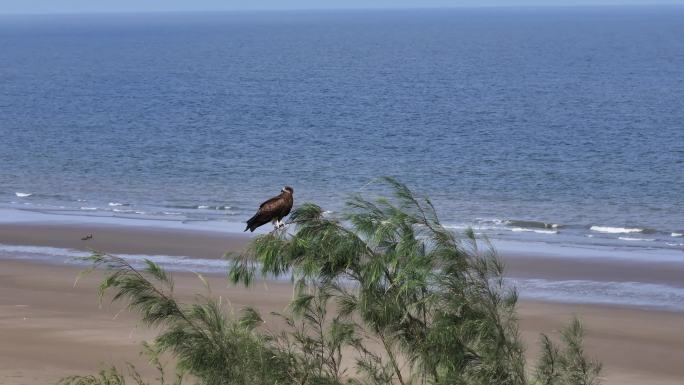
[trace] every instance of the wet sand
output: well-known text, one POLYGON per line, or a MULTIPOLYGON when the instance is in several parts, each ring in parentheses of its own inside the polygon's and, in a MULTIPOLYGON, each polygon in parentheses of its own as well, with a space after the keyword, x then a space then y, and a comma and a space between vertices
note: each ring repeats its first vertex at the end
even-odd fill
POLYGON ((0 243, 6 244, 57 247, 82 250, 93 249, 110 253, 182 256, 201 258, 221 258, 226 251, 236 251, 245 246, 249 240, 249 236, 241 234, 188 230, 142 227, 81 224, 44 224, 24 223, 22 224, 0 224, 0 243), (86 241, 81 239, 90 234, 93 238, 86 241))
MULTIPOLYGON (((38 384, 53 383, 62 376, 95 372, 103 363, 123 364, 125 360, 135 362, 146 374, 151 372, 138 353, 140 342, 153 336, 155 332, 139 327, 134 316, 114 305, 98 307, 95 289, 98 277, 94 275, 83 279, 74 287, 74 280, 80 268, 74 266, 42 264, 0 259, 0 384, 38 384)), ((576 313, 583 319, 588 332, 587 350, 604 363, 605 384, 680 384, 684 382, 684 333, 680 332, 684 321, 683 313, 599 306, 563 304, 523 301, 520 306, 521 332, 528 346, 531 363, 536 354, 539 332, 554 333, 576 313)), ((88 247, 114 253, 127 253, 181 255, 206 258, 218 258, 227 250, 236 250, 244 247, 249 238, 240 234, 231 234, 138 228, 102 227, 89 225, 24 224, 20 225, 0 225, 0 243, 49 246, 82 249, 88 247), (80 241, 88 232, 93 234, 93 240, 80 241)), ((659 265, 647 270, 643 266, 625 265, 601 268, 601 262, 582 263, 566 260, 515 257, 506 259, 512 275, 547 276, 554 279, 577 276, 614 274, 639 276, 646 275, 650 279, 675 280, 678 272, 659 265)), ((255 306, 265 313, 284 310, 293 292, 288 283, 278 282, 259 283, 253 288, 229 287, 223 275, 209 277, 214 295, 222 295, 236 308, 246 305, 255 306)), ((192 274, 175 274, 177 291, 182 298, 202 290, 202 284, 192 274)))
MULTIPOLYGON (((90 249, 117 254, 132 254, 182 256, 211 259, 222 258, 227 251, 238 251, 245 247, 253 233, 228 233, 190 230, 84 224, 44 224, 25 223, 21 224, 0 224, 0 244, 44 246, 86 250, 90 249), (93 238, 84 242, 81 238, 92 233, 93 238)), ((507 276, 515 278, 543 278, 551 280, 569 280, 578 279, 604 281, 631 281, 666 284, 681 286, 684 282, 684 264, 663 262, 653 263, 635 261, 582 258, 578 259, 514 254, 501 256, 506 263, 507 276)))

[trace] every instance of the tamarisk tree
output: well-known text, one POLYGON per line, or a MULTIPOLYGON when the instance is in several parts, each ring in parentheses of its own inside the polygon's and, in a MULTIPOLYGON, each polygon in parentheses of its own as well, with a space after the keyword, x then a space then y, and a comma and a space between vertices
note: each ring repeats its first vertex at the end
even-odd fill
MULTIPOLYGON (((583 329, 577 319, 561 334, 562 346, 555 345, 548 336, 542 336, 542 354, 534 372, 528 373, 516 315, 517 293, 504 279, 504 267, 489 242, 478 240, 471 229, 459 237, 442 225, 430 200, 419 196, 392 178, 381 180, 390 196, 373 199, 352 195, 340 217, 329 216, 316 204, 305 204, 294 210, 287 227, 256 237, 244 252, 232 255, 229 278, 235 284, 250 286, 256 279, 287 276, 294 281, 294 297, 287 313, 277 315, 285 321, 281 330, 267 330, 258 311, 244 308, 240 316, 230 316, 224 305, 210 296, 198 296, 196 303, 182 304, 174 297, 172 276, 150 261, 140 269, 117 257, 97 253, 89 258, 95 268, 103 267, 107 273, 100 287, 101 295, 111 290, 115 301, 123 301, 140 315, 144 323, 162 330, 152 343, 157 351, 170 353, 176 359, 177 369, 195 382, 208 385, 231 384, 385 385, 389 384, 508 385, 599 385, 600 364, 586 358, 582 346, 583 329)), ((102 384, 107 374, 125 382, 123 373, 115 369, 100 376, 64 378, 64 384, 102 384)))

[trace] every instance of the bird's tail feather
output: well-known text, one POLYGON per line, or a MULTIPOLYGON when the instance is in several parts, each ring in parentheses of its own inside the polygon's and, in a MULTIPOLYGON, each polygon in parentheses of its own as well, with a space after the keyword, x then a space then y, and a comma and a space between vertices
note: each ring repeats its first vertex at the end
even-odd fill
POLYGON ((255 215, 249 219, 246 223, 247 225, 243 232, 245 232, 248 230, 250 230, 250 232, 253 232, 256 227, 257 226, 253 226, 254 224, 255 218, 256 220, 257 215, 255 215))

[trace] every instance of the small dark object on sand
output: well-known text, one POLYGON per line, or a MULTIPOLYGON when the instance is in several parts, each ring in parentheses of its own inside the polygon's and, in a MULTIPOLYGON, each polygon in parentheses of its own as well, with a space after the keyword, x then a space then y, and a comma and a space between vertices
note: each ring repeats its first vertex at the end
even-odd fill
POLYGON ((93 237, 93 235, 91 234, 87 234, 86 236, 81 238, 82 241, 86 241, 92 239, 93 237))

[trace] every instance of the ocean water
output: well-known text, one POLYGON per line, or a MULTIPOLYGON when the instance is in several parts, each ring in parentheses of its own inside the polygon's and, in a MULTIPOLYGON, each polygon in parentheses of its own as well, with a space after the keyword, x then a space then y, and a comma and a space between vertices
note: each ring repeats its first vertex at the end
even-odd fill
POLYGON ((265 198, 275 195, 285 183, 295 188, 295 204, 311 200, 332 211, 339 211, 349 193, 373 192, 373 178, 391 175, 432 198, 444 223, 458 231, 468 226, 497 240, 530 244, 676 252, 684 248, 684 7, 629 8, 470 9, 444 10, 49 16, 0 16, 0 208, 65 215, 141 218, 206 222, 204 227, 245 221, 265 198))

